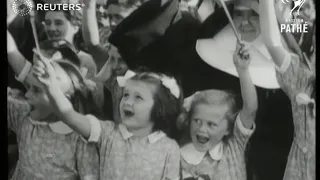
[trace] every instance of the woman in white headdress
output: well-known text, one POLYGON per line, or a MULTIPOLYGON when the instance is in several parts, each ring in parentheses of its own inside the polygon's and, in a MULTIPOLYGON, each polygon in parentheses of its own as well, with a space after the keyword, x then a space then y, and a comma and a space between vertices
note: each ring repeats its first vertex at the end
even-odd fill
POLYGON ((232 20, 230 15, 229 18, 230 24, 222 29, 219 33, 212 38, 206 39, 200 39, 197 41, 196 48, 198 55, 207 63, 213 67, 234 76, 238 76, 232 61, 232 54, 235 50, 233 45, 238 41, 244 41, 249 48, 249 51, 252 56, 253 61, 249 69, 254 84, 260 87, 268 89, 277 89, 279 86, 276 80, 275 69, 270 55, 265 46, 260 33, 259 17, 258 2, 255 0, 248 0, 244 1, 242 0, 237 2, 232 20))

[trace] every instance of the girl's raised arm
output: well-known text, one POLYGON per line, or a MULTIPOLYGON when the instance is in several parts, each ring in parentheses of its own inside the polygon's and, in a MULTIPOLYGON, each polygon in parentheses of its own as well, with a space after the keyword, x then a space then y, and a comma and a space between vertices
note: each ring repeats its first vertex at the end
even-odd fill
POLYGON ((237 47, 233 57, 234 63, 238 72, 240 81, 241 89, 241 93, 243 101, 243 106, 240 112, 240 119, 245 128, 250 129, 252 128, 256 116, 256 112, 258 107, 258 101, 256 89, 254 85, 253 84, 249 71, 250 57, 246 59, 241 55, 239 54, 250 55, 245 51, 247 50, 243 50, 240 48, 240 44, 237 43, 237 47))
POLYGON ((281 35, 278 26, 278 24, 273 0, 262 0, 258 3, 260 3, 259 9, 260 13, 260 24, 262 35, 264 39, 264 42, 268 50, 276 65, 281 68, 282 67, 284 62, 290 62, 287 58, 291 58, 289 53, 283 46, 281 42, 281 35))
POLYGON ((53 67, 49 60, 45 59, 40 60, 36 61, 32 72, 38 79, 42 84, 48 96, 50 101, 54 108, 55 113, 60 117, 62 121, 75 131, 85 138, 88 139, 90 136, 91 131, 91 127, 90 120, 83 115, 79 113, 74 110, 73 106, 66 96, 62 91, 58 81, 57 76, 53 67))
POLYGON ((11 34, 7 28, 7 47, 8 61, 13 70, 16 75, 17 76, 19 77, 26 67, 29 66, 28 70, 29 69, 30 71, 31 66, 29 65, 31 65, 26 59, 19 51, 15 42, 11 34))
POLYGON ((32 65, 23 55, 22 55, 18 49, 16 44, 11 34, 7 28, 7 51, 8 61, 14 72, 17 80, 27 86, 28 82, 32 81, 33 79, 33 77, 28 75, 31 69, 32 65))
MULTIPOLYGON (((72 129, 78 133, 83 137, 87 139, 89 139, 91 132, 91 125, 89 120, 83 115, 75 111, 71 103, 62 92, 60 87, 56 85, 52 86, 50 85, 46 87, 47 93, 49 97, 50 101, 53 105, 55 109, 57 114, 61 119, 64 123, 65 123, 72 129)), ((39 81, 43 82, 43 79, 39 81)), ((54 84, 53 82, 52 85, 54 84)))

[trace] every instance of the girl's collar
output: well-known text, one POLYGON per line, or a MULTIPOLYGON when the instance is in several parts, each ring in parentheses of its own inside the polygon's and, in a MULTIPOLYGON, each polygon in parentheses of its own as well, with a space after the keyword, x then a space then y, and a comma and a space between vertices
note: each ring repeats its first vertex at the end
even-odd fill
MULTIPOLYGON (((193 143, 190 143, 184 146, 180 149, 182 158, 188 163, 193 165, 197 165, 201 163, 206 154, 206 152, 201 152, 199 151, 195 148, 193 143)), ((212 159, 217 161, 221 160, 223 153, 223 143, 221 142, 215 146, 208 152, 210 156, 212 159)))
POLYGON ((60 134, 65 135, 73 132, 73 130, 71 128, 61 121, 59 121, 51 123, 36 121, 30 118, 29 117, 29 122, 30 120, 31 124, 41 126, 49 126, 52 131, 58 134, 60 134))
MULTIPOLYGON (((153 134, 148 135, 148 140, 150 144, 155 143, 162 138, 166 136, 166 134, 161 131, 157 131, 155 132, 151 133, 153 134)), ((121 134, 124 139, 125 140, 126 140, 132 137, 133 135, 132 133, 128 131, 128 130, 124 125, 120 124, 119 125, 118 124, 119 130, 121 134)))

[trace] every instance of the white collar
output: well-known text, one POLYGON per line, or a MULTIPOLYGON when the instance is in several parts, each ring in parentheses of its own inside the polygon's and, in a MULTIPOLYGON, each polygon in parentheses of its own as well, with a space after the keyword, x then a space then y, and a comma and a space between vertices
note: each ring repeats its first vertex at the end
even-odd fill
POLYGON ((32 120, 30 117, 29 120, 32 123, 30 124, 44 126, 49 126, 53 132, 60 134, 64 134, 62 135, 68 134, 74 131, 71 128, 61 121, 59 121, 51 123, 44 122, 32 120))
MULTIPOLYGON (((189 143, 181 148, 180 151, 181 151, 181 155, 186 162, 193 165, 198 165, 203 159, 206 154, 206 152, 201 152, 196 149, 193 144, 194 143, 189 143)), ((223 153, 223 143, 221 142, 219 143, 209 151, 210 157, 214 160, 218 161, 221 160, 223 153)))
MULTIPOLYGON (((148 140, 150 144, 151 142, 151 144, 156 142, 167 135, 161 131, 157 131, 153 133, 149 135, 148 136, 148 140)), ((119 124, 119 130, 124 139, 126 140, 132 137, 134 135, 130 132, 129 132, 125 126, 121 124, 119 124)))

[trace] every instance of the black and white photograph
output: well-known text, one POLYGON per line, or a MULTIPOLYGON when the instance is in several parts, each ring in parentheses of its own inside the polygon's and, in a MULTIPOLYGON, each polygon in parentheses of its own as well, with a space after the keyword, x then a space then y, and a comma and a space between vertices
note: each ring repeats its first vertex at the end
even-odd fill
POLYGON ((316 0, 7 0, 7 60, 8 64, 7 97, 7 124, 8 180, 316 180, 316 0))

